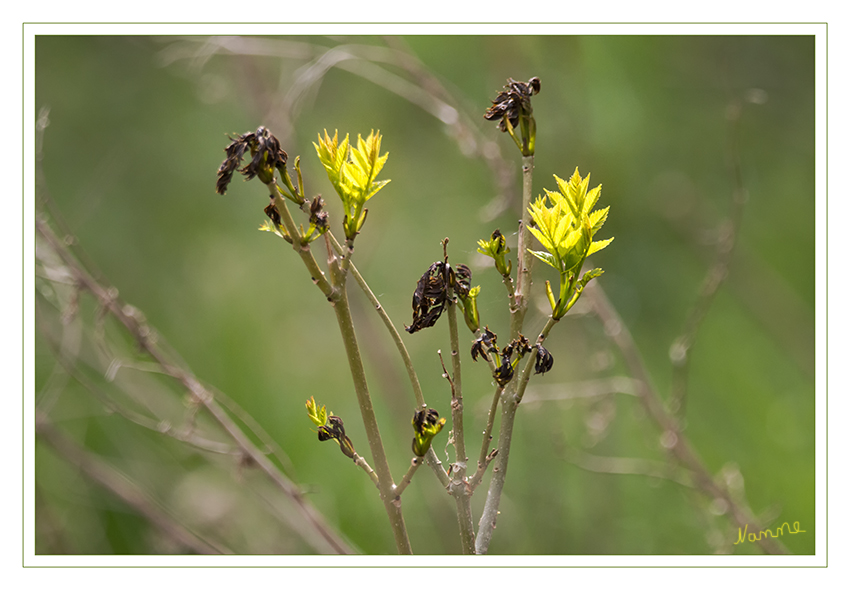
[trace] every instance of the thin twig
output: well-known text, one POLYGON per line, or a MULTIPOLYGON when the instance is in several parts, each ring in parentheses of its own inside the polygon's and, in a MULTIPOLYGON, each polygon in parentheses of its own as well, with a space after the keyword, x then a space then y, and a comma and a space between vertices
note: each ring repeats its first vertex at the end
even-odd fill
MULTIPOLYGON (((480 482, 486 468, 495 456, 498 451, 488 453, 490 444, 492 440, 492 432, 498 410, 499 401, 504 390, 503 386, 497 384, 488 413, 487 422, 483 434, 481 448, 478 459, 477 470, 470 482, 473 491, 480 482)), ((484 357, 488 364, 492 375, 497 369, 494 352, 490 351, 485 351, 484 357)), ((474 335, 477 340, 481 335, 481 331, 479 328, 474 335)))
POLYGON ((478 461, 479 468, 483 464, 484 460, 488 453, 489 445, 492 440, 492 431, 496 414, 498 410, 498 404, 504 389, 501 385, 496 387, 488 414, 488 420, 484 431, 481 449, 478 461))
POLYGON ((667 479, 688 488, 694 487, 693 478, 688 471, 684 471, 679 467, 672 467, 667 463, 640 458, 628 457, 606 457, 595 455, 574 448, 564 449, 563 455, 565 460, 585 470, 592 472, 627 475, 641 475, 661 479, 667 479))
MULTIPOLYGON (((683 466, 694 474, 694 484, 710 499, 722 499, 730 507, 728 515, 738 527, 756 523, 755 517, 749 507, 744 504, 736 502, 726 489, 718 485, 696 452, 680 427, 678 420, 668 412, 659 393, 652 383, 639 351, 630 333, 617 312, 599 285, 591 283, 586 290, 594 311, 602 322, 606 332, 620 350, 630 373, 639 383, 638 398, 651 418, 663 433, 664 446, 683 466)), ((788 554, 787 550, 781 542, 771 538, 764 538, 757 541, 764 551, 773 554, 788 554)))
POLYGON ((636 380, 621 376, 608 378, 588 380, 579 382, 548 385, 538 385, 527 388, 523 405, 553 401, 559 401, 607 396, 619 393, 636 397, 639 384, 636 380))
POLYGON ((515 291, 515 287, 513 279, 510 273, 502 276, 504 286, 505 285, 508 296, 509 302, 509 310, 512 315, 518 312, 518 308, 515 291))
MULTIPOLYGON (((407 372, 410 381, 417 407, 423 407, 427 406, 413 362, 399 333, 388 314, 355 265, 351 263, 349 271, 381 319, 395 344, 407 372)), ((426 455, 425 460, 443 486, 448 487, 449 479, 432 447, 426 455)), ((341 254, 343 248, 329 229, 327 235, 335 251, 341 254)))
POLYGON ((493 449, 478 462, 478 467, 476 471, 468 481, 470 490, 474 492, 481 482, 486 472, 487 468, 493 460, 498 454, 498 449, 493 449))
POLYGON ((311 276, 311 280, 322 292, 330 303, 340 294, 329 281, 315 259, 308 244, 302 244, 299 231, 285 201, 281 195, 276 182, 272 181, 272 190, 270 195, 285 227, 293 242, 292 246, 301 259, 311 276))
MULTIPOLYGON (((298 489, 249 439, 215 400, 213 395, 189 372, 179 368, 167 359, 154 339, 148 326, 140 322, 137 316, 126 313, 126 306, 119 300, 115 290, 102 287, 77 261, 65 248, 43 219, 36 218, 36 230, 59 256, 81 286, 91 293, 100 304, 103 310, 117 319, 143 349, 163 368, 163 372, 181 383, 194 399, 199 401, 237 444, 277 485, 295 504, 308 523, 336 553, 352 553, 349 547, 331 530, 322 517, 303 497, 298 489)), ((326 551, 326 546, 316 545, 310 536, 304 537, 320 551, 326 551)))
POLYGON ((311 279, 319 288, 333 307, 344 346, 364 427, 377 474, 380 495, 390 522, 397 550, 401 554, 408 554, 412 552, 400 505, 394 502, 391 494, 394 484, 371 398, 351 314, 346 287, 347 272, 339 264, 328 236, 325 234, 329 260, 328 264, 333 284, 326 279, 312 254, 309 244, 303 243, 296 225, 276 183, 273 179, 269 184, 271 189, 271 197, 286 228, 293 241, 293 249, 298 253, 311 275, 311 279))
POLYGON ((356 453, 354 453, 355 458, 354 459, 355 464, 363 469, 370 477, 370 478, 378 489, 380 490, 380 483, 377 475, 365 459, 365 458, 361 456, 356 453))
POLYGON ((36 418, 36 431, 40 441, 50 445, 52 449, 67 461, 77 467, 89 478, 121 499, 172 539, 181 545, 199 554, 230 554, 232 551, 210 540, 204 538, 179 522, 176 516, 171 514, 135 482, 103 460, 84 450, 54 427, 43 413, 39 412, 36 418))
POLYGON ((453 438, 456 451, 456 462, 452 470, 461 480, 465 474, 468 460, 466 452, 463 422, 463 401, 460 364, 458 347, 458 336, 456 310, 457 302, 450 302, 448 308, 451 354, 453 369, 451 378, 446 370, 442 355, 438 352, 445 376, 450 383, 452 395, 451 404, 453 427, 453 438))
MULTIPOLYGON (((449 382, 452 394, 451 404, 453 425, 452 436, 457 458, 450 468, 450 479, 448 491, 455 499, 463 554, 469 555, 474 553, 474 528, 470 500, 471 489, 466 481, 467 461, 463 432, 463 412, 462 397, 456 383, 460 376, 459 361, 455 367, 454 378, 450 376, 443 360, 442 354, 438 350, 438 354, 443 370, 443 376, 449 382)), ((450 330, 452 343, 457 345, 457 322, 455 317, 454 323, 450 322, 450 330)), ((449 313, 451 318, 456 304, 450 304, 449 313)), ((457 350, 453 350, 453 362, 457 356, 457 350)))
POLYGON ((364 427, 377 474, 380 496, 389 519, 397 550, 401 554, 411 554, 412 550, 403 517, 400 504, 393 501, 392 492, 394 485, 371 398, 354 326, 346 286, 347 272, 341 268, 327 233, 325 233, 331 282, 326 279, 312 254, 309 244, 302 242, 299 232, 277 185, 273 179, 269 184, 273 201, 289 234, 293 240, 293 247, 298 253, 311 275, 313 282, 318 286, 333 308, 343 342, 364 427))
POLYGON ((411 464, 407 472, 403 477, 398 485, 393 490, 398 500, 410 483, 414 474, 422 463, 423 459, 419 457, 415 457, 411 460, 411 464))
POLYGON ((681 335, 675 339, 670 349, 670 358, 673 368, 670 407, 671 411, 681 419, 686 415, 687 387, 692 348, 696 341, 698 331, 711 306, 716 295, 728 275, 734 249, 740 231, 747 195, 743 181, 738 145, 740 120, 742 105, 739 101, 733 101, 727 109, 727 117, 729 121, 729 166, 733 184, 730 217, 721 224, 714 262, 708 270, 702 284, 697 300, 691 309, 681 335))
MULTIPOLYGON (((113 401, 93 382, 84 376, 82 372, 76 369, 74 363, 59 351, 58 346, 48 338, 46 340, 59 364, 69 376, 75 380, 89 392, 109 411, 143 428, 169 437, 204 451, 216 454, 237 456, 241 455, 242 451, 230 445, 216 441, 210 440, 193 433, 188 429, 176 429, 168 421, 151 418, 131 410, 113 401)), ((49 414, 40 409, 45 417, 49 414)))

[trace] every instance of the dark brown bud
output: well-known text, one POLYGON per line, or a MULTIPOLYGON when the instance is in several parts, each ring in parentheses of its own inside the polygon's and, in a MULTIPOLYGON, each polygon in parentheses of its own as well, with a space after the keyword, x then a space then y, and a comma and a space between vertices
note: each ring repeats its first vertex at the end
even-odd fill
POLYGON ((341 452, 351 459, 355 459, 355 450, 353 444, 350 439, 346 436, 342 419, 337 416, 330 415, 327 420, 327 425, 318 427, 318 439, 323 442, 332 439, 336 440, 339 445, 341 452))
POLYGON ((516 81, 509 77, 508 82, 493 101, 493 105, 485 112, 484 118, 488 120, 499 121, 499 127, 502 132, 507 131, 506 118, 510 123, 512 127, 517 127, 521 113, 528 116, 532 113, 530 97, 540 91, 540 79, 534 76, 528 83, 516 81))
POLYGON ((328 213, 323 210, 324 202, 321 196, 316 196, 311 203, 310 208, 310 223, 320 230, 326 230, 328 227, 328 213))
POLYGON ((496 345, 497 335, 485 327, 483 332, 473 343, 471 352, 473 361, 477 361, 478 355, 481 355, 485 360, 489 362, 488 352, 498 354, 498 348, 496 345))
POLYGON ((510 360, 503 357, 502 360, 502 364, 498 367, 494 373, 494 377, 498 384, 503 387, 510 382, 514 375, 514 369, 510 360))
POLYGON ((273 202, 264 209, 265 214, 271 219, 273 223, 279 226, 282 221, 279 212, 273 202))
POLYGON ((548 372, 552 368, 554 360, 550 352, 541 345, 543 344, 537 344, 537 351, 535 361, 535 374, 542 374, 548 372))
POLYGON ((418 281, 412 298, 413 316, 413 323, 409 326, 405 326, 406 331, 411 334, 434 325, 442 313, 447 302, 447 265, 443 262, 434 262, 418 281))
POLYGON ((264 183, 272 182, 275 169, 284 170, 288 155, 280 146, 278 139, 265 128, 261 126, 254 132, 246 133, 236 138, 231 137, 231 143, 225 148, 226 158, 219 168, 216 186, 216 192, 224 195, 234 173, 237 169, 249 180, 258 175, 264 183), (246 150, 250 150, 252 158, 251 162, 244 167, 239 169, 246 150))

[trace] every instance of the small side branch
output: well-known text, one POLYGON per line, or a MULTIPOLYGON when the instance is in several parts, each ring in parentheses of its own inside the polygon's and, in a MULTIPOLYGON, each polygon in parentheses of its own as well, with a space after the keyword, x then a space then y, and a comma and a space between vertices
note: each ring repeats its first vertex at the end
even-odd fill
POLYGON ((36 418, 36 431, 40 440, 47 444, 64 459, 77 467, 90 479, 119 498, 152 523, 169 537, 184 547, 199 554, 215 554, 232 553, 231 551, 201 537, 179 522, 175 516, 170 514, 128 477, 92 454, 81 448, 53 426, 45 415, 39 412, 36 418))
POLYGON ((634 457, 609 457, 594 455, 578 449, 569 448, 564 450, 564 460, 575 465, 580 468, 591 472, 626 475, 640 475, 653 478, 670 480, 680 485, 690 488, 694 486, 692 474, 675 464, 634 457))
POLYGON ((478 459, 478 467, 476 473, 470 481, 470 485, 475 489, 480 482, 488 465, 499 451, 495 450, 488 453, 492 436, 492 432, 496 415, 498 411, 498 404, 504 389, 501 385, 496 387, 488 414, 488 420, 483 435, 482 444, 478 459))
POLYGON ((498 454, 498 449, 493 449, 490 453, 484 456, 482 460, 479 460, 478 467, 475 474, 469 479, 469 484, 470 488, 473 492, 481 482, 486 472, 487 468, 493 460, 498 454))
POLYGON ((698 331, 711 306, 718 291, 727 277, 734 249, 743 219, 743 214, 747 196, 743 181, 738 144, 738 134, 742 105, 738 100, 729 105, 727 112, 729 123, 729 165, 733 186, 729 218, 721 224, 714 262, 706 273, 697 299, 690 311, 682 333, 671 346, 669 355, 673 368, 670 410, 682 420, 686 414, 687 387, 691 356, 690 352, 696 340, 698 331))
POLYGON ((423 458, 417 457, 412 457, 411 464, 407 472, 403 477, 398 485, 393 490, 396 496, 396 500, 398 500, 411 481, 413 476, 423 462, 423 458))
MULTIPOLYGON (((666 409, 659 393, 652 384, 650 378, 639 351, 631 335, 616 310, 610 302, 601 287, 595 285, 589 291, 592 308, 602 322, 605 330, 619 349, 632 376, 639 384, 638 397, 650 418, 654 421, 663 434, 665 446, 674 458, 686 469, 693 473, 695 486, 711 500, 721 499, 729 506, 728 515, 735 525, 743 529, 746 525, 758 523, 756 518, 749 507, 733 498, 726 489, 718 485, 681 429, 678 420, 666 409)), ((757 542, 765 552, 771 554, 787 554, 788 551, 781 542, 772 538, 762 538, 757 542)))
POLYGON ((378 489, 380 490, 380 483, 377 475, 365 459, 365 458, 354 452, 354 461, 356 465, 364 470, 370 477, 370 478, 378 489))
MULTIPOLYGON (((334 552, 342 554, 353 552, 330 528, 319 513, 305 500, 300 491, 243 432, 230 416, 217 402, 211 392, 201 385, 194 375, 172 363, 152 335, 150 327, 139 320, 136 314, 118 298, 116 289, 106 289, 91 276, 68 250, 43 219, 36 218, 36 230, 63 262, 80 288, 89 291, 99 304, 103 314, 109 314, 117 320, 145 352, 162 368, 162 372, 179 382, 196 402, 202 404, 246 456, 250 457, 294 503, 310 526, 317 531, 334 552)), ((321 545, 320 550, 327 550, 321 545)))
POLYGON ((338 297, 338 291, 332 286, 319 266, 312 253, 309 245, 302 245, 299 231, 285 201, 280 195, 276 184, 273 184, 271 197, 285 227, 293 242, 293 249, 298 253, 309 272, 313 283, 320 289, 330 303, 338 297))

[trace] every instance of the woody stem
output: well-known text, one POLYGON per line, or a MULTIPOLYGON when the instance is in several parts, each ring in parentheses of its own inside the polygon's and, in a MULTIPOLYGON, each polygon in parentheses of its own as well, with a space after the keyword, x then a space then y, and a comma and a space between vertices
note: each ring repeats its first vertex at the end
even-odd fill
POLYGON ((521 219, 518 240, 518 254, 517 286, 514 295, 515 307, 511 309, 510 340, 515 339, 521 331, 529 300, 531 284, 531 269, 533 257, 529 249, 531 242, 531 234, 529 228, 531 221, 529 207, 532 196, 533 165, 534 155, 522 157, 522 179, 523 183, 521 219))
POLYGON ((367 383, 354 328, 345 285, 337 287, 338 294, 335 299, 333 307, 336 315, 345 348, 366 433, 378 477, 380 494, 390 521, 397 549, 400 554, 411 554, 412 552, 403 517, 400 503, 393 503, 396 495, 393 491, 394 486, 367 383))
POLYGON ((463 423, 463 401, 461 383, 461 369, 459 351, 459 341, 457 317, 457 300, 449 293, 450 299, 448 311, 452 368, 452 399, 451 403, 453 427, 453 436, 456 453, 456 461, 452 468, 452 477, 449 490, 450 494, 455 498, 461 537, 462 550, 464 554, 474 554, 474 529, 466 476, 468 460, 465 447, 463 423))

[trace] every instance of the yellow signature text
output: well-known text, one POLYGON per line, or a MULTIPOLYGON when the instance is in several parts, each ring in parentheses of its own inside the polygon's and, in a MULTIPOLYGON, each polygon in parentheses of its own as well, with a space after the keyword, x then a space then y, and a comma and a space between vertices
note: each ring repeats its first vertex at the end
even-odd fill
POLYGON ((775 532, 767 529, 756 532, 748 532, 748 524, 742 529, 738 527, 738 540, 732 544, 736 545, 746 542, 756 542, 769 537, 776 538, 784 535, 787 527, 788 534, 795 534, 807 532, 801 529, 799 521, 794 521, 793 526, 786 522, 776 528, 775 532))

